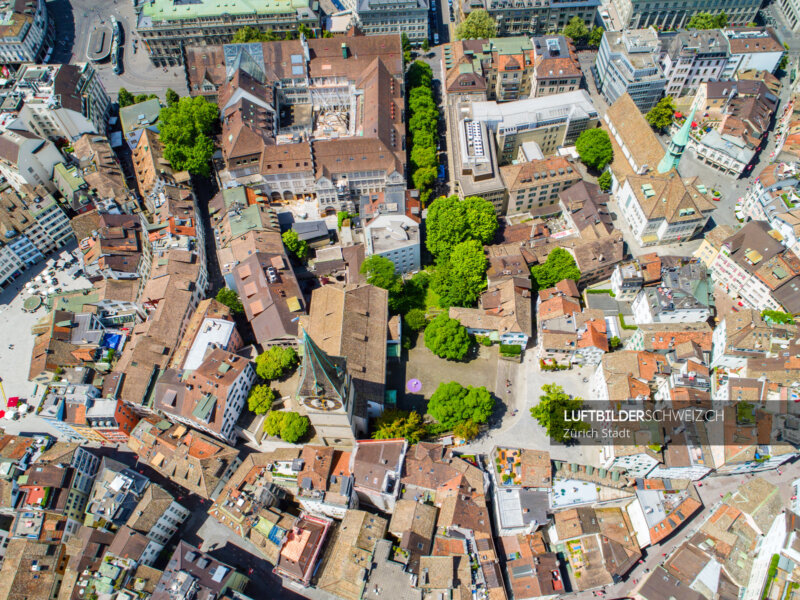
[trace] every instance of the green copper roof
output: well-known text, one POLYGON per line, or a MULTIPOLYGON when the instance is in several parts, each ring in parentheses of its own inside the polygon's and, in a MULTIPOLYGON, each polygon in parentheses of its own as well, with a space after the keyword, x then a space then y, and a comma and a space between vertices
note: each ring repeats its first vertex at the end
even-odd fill
POLYGON ((673 142, 677 145, 685 148, 688 143, 691 131, 691 127, 696 111, 695 107, 691 112, 678 132, 673 139, 673 142))
POLYGON ((696 110, 694 107, 691 112, 687 117, 684 123, 676 134, 672 138, 667 151, 658 166, 658 172, 663 174, 668 172, 674 168, 677 168, 683 153, 688 144, 692 124, 696 110))
POLYGON ((253 15, 293 13, 298 9, 308 8, 309 2, 301 0, 202 0, 190 3, 180 3, 173 0, 152 0, 143 4, 141 14, 152 18, 154 22, 164 20, 190 19, 215 17, 225 14, 233 16, 238 15, 253 15))
POLYGON ((297 397, 337 398, 342 401, 346 401, 346 358, 331 356, 320 349, 307 333, 303 329, 302 334, 302 344, 303 356, 301 376, 297 393, 297 397))
POLYGON ((192 412, 194 417, 205 422, 210 422, 211 416, 216 403, 216 399, 213 395, 206 393, 197 404, 192 412))

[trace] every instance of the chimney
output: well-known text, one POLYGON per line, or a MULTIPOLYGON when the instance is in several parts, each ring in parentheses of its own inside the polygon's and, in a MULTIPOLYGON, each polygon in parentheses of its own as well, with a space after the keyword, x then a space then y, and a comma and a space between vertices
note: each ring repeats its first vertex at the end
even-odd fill
POLYGON ((344 42, 342 42, 341 46, 342 52, 342 56, 345 60, 347 57, 348 53, 347 44, 344 42))

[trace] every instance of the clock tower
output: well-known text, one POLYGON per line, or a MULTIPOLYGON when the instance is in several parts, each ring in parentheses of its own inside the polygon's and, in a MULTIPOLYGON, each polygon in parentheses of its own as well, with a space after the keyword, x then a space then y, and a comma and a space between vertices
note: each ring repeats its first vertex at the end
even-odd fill
POLYGON ((366 423, 364 418, 355 414, 356 400, 351 378, 346 369, 346 358, 329 355, 319 348, 305 330, 301 330, 302 365, 299 385, 296 395, 297 403, 308 417, 318 436, 327 446, 353 447, 356 439, 366 432, 366 423))

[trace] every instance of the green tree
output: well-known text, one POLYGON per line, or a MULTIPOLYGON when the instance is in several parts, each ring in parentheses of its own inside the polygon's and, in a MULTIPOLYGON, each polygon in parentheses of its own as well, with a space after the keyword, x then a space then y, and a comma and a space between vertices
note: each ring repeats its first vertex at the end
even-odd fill
POLYGON ((543 393, 539 398, 539 403, 530 409, 531 415, 546 431, 551 440, 560 443, 567 442, 572 439, 571 431, 584 431, 589 429, 588 423, 571 421, 567 423, 565 419, 565 413, 575 410, 581 410, 584 401, 578 397, 573 398, 564 392, 562 386, 555 384, 546 384, 542 386, 543 393))
POLYGON ((448 383, 441 383, 431 397, 426 411, 441 424, 451 429, 462 423, 470 421, 476 424, 485 423, 493 411, 495 400, 485 387, 464 387, 457 382, 453 381, 448 383))
POLYGON ((411 44, 409 39, 406 33, 402 32, 404 33, 401 33, 401 45, 403 52, 407 52, 411 50, 411 44))
POLYGON ((603 191, 607 192, 611 189, 612 185, 612 176, 610 171, 606 170, 599 176, 598 180, 598 184, 603 191))
POLYGON ((272 346, 256 358, 256 372, 258 376, 265 380, 273 380, 278 379, 288 372, 298 364, 298 356, 296 350, 292 347, 272 346))
POLYGON ((227 288, 221 288, 216 295, 215 299, 222 304, 228 307, 233 314, 240 314, 245 310, 236 291, 226 287, 227 288))
POLYGON ((672 124, 676 107, 672 96, 666 96, 660 100, 645 116, 647 121, 656 131, 664 131, 672 124))
POLYGON ((399 314, 405 314, 414 309, 423 309, 425 306, 425 299, 430 279, 429 275, 424 272, 419 272, 403 282, 402 290, 402 294, 394 298, 390 297, 390 309, 399 314))
POLYGON ((408 328, 414 331, 419 331, 425 328, 428 322, 425 311, 419 308, 413 308, 405 316, 405 322, 408 328))
POLYGON ((451 254, 448 261, 439 263, 434 274, 433 281, 434 290, 440 295, 440 306, 443 308, 451 306, 470 306, 475 305, 486 285, 486 270, 488 266, 488 260, 485 255, 481 243, 476 240, 467 240, 456 245, 451 254))
POLYGON ((433 75, 431 66, 420 60, 416 60, 409 68, 407 75, 407 80, 409 92, 410 92, 415 88, 428 87, 432 84, 433 75))
POLYGON ((308 417, 300 415, 298 412, 284 412, 280 430, 280 435, 281 439, 289 443, 295 443, 305 435, 309 427, 309 421, 308 417))
POLYGON ((596 48, 600 45, 605 31, 602 26, 595 26, 591 31, 588 38, 588 45, 591 47, 596 48))
POLYGON ((248 409, 258 415, 264 414, 270 411, 276 394, 268 385, 263 384, 252 387, 248 396, 248 409))
POLYGON ((154 99, 158 99, 158 96, 155 94, 149 94, 143 93, 135 96, 134 101, 135 105, 136 104, 147 101, 148 100, 154 99))
POLYGON ((615 350, 621 346, 621 341, 619 337, 615 336, 614 336, 610 338, 609 337, 608 344, 609 342, 609 347, 611 350, 615 350))
POLYGON ((597 171, 601 171, 613 158, 613 150, 610 139, 606 131, 600 128, 587 129, 581 133, 576 141, 576 149, 580 158, 588 167, 597 171))
POLYGON ((403 282, 401 277, 395 273, 395 264, 389 259, 380 255, 374 254, 366 259, 362 264, 360 270, 361 274, 366 275, 367 283, 386 290, 389 292, 389 307, 392 312, 398 312, 398 305, 403 292, 403 282))
POLYGON ((210 164, 214 149, 214 144, 210 136, 217 125, 219 118, 219 111, 216 104, 211 103, 201 96, 193 97, 185 96, 176 103, 161 109, 160 114, 160 137, 164 147, 164 156, 175 170, 185 170, 198 175, 209 176, 211 172, 210 164))
POLYGON ((784 42, 783 45, 786 51, 783 55, 779 63, 778 68, 780 70, 785 70, 789 60, 789 47, 788 43, 784 42))
POLYGON ((180 101, 180 96, 173 89, 169 88, 166 91, 166 101, 168 106, 171 106, 175 104, 180 101))
POLYGON ((296 412, 286 411, 270 411, 264 421, 264 431, 270 436, 278 436, 283 440, 290 443, 294 443, 305 435, 308 430, 309 424, 308 418, 296 412))
POLYGON ((562 31, 562 35, 571 38, 576 45, 583 45, 589 38, 590 32, 586 24, 582 18, 577 16, 573 16, 562 31))
POLYGON ((431 188, 438 175, 436 166, 429 166, 415 169, 412 176, 412 181, 415 189, 420 190, 427 190, 431 188))
POLYGON ((283 421, 283 412, 279 411, 270 411, 265 418, 263 427, 268 436, 279 436, 281 425, 283 421))
POLYGON ((469 419, 467 420, 456 424, 453 428, 453 434, 465 441, 470 441, 476 438, 480 432, 480 425, 469 419))
POLYGON ((485 9, 478 9, 470 12, 466 19, 456 28, 456 35, 457 39, 483 39, 496 37, 497 31, 497 23, 485 9))
POLYGON ((499 225, 493 205, 481 197, 467 197, 462 201, 457 196, 441 197, 434 201, 429 207, 426 222, 426 244, 429 250, 438 260, 447 259, 457 244, 467 240, 476 240, 482 245, 491 242, 499 225))
POLYGON ((342 227, 345 220, 351 219, 358 216, 347 211, 338 211, 337 214, 337 230, 341 230, 342 227))
POLYGON ((313 31, 306 24, 302 23, 298 25, 298 34, 302 34, 306 39, 313 39, 316 37, 313 31))
POLYGON ((333 33, 327 30, 326 29, 323 33, 322 37, 326 39, 335 37, 334 36, 333 33))
POLYGON ((309 248, 307 242, 303 240, 300 240, 298 235, 295 231, 290 229, 282 234, 282 240, 287 249, 301 260, 304 260, 307 256, 309 248))
POLYGON ((396 439, 405 438, 409 444, 415 444, 420 441, 425 434, 426 430, 423 420, 420 414, 415 411, 409 412, 398 409, 388 409, 376 420, 375 429, 372 436, 373 439, 396 439))
POLYGON ((263 32, 251 26, 244 26, 236 31, 233 36, 231 43, 245 43, 269 41, 277 41, 282 38, 271 29, 263 32))
POLYGON ((451 360, 461 360, 466 356, 471 344, 470 336, 466 329, 455 319, 451 319, 444 311, 432 320, 425 329, 425 346, 439 357, 451 360))
POLYGON ((421 45, 421 48, 423 52, 428 52, 430 47, 428 39, 424 39, 421 45))
POLYGON ((715 15, 705 12, 701 12, 692 16, 686 26, 686 29, 696 29, 700 30, 713 29, 717 29, 724 28, 727 24, 728 18, 724 11, 715 15))
POLYGON ((131 105, 135 103, 133 95, 125 88, 121 87, 118 92, 118 104, 120 108, 126 107, 131 105))
POLYGON ((572 255, 566 249, 560 248, 554 248, 549 254, 547 259, 544 263, 536 265, 531 268, 532 279, 536 290, 546 289, 555 286, 555 284, 565 279, 571 279, 577 282, 580 278, 581 274, 572 255))

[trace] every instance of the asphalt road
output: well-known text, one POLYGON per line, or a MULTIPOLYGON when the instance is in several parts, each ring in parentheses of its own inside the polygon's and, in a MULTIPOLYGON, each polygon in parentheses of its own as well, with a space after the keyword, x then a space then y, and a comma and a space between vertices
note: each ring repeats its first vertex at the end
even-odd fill
POLYGON ((87 62, 87 49, 91 32, 100 23, 107 22, 112 15, 121 23, 123 30, 123 42, 122 57, 124 68, 121 74, 115 74, 108 60, 96 65, 101 80, 112 99, 116 97, 120 87, 124 87, 132 93, 156 93, 164 101, 166 89, 171 88, 183 96, 188 93, 182 67, 167 69, 157 68, 151 63, 141 43, 135 53, 133 43, 138 37, 135 31, 136 19, 132 3, 128 0, 114 0, 103 2, 92 0, 50 0, 47 6, 56 27, 56 42, 52 62, 77 63, 87 62))

